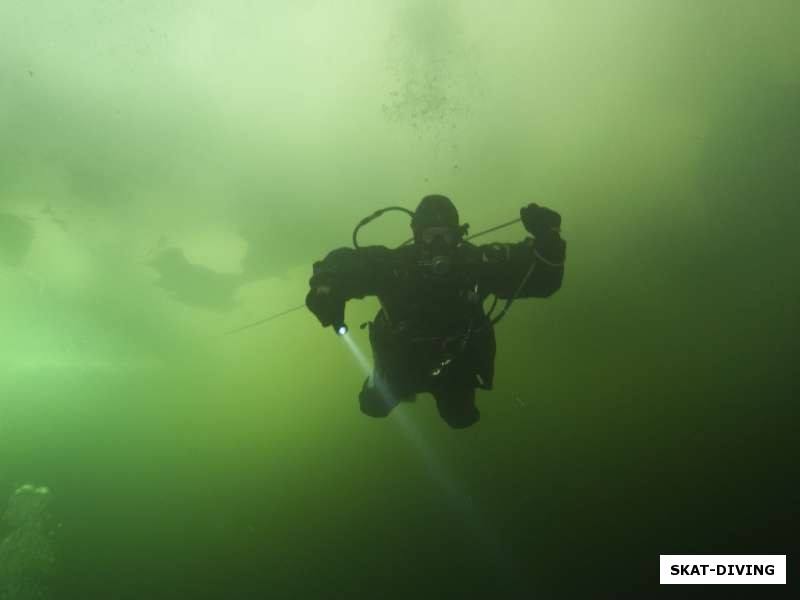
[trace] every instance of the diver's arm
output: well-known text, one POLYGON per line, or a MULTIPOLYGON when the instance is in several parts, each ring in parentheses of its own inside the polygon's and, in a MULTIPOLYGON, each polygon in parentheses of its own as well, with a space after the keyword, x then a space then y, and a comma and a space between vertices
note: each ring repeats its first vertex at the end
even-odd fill
POLYGON ((530 205, 522 209, 521 213, 523 222, 528 230, 535 237, 527 237, 521 242, 514 244, 492 244, 480 247, 485 273, 484 280, 490 292, 504 299, 514 297, 548 297, 559 289, 563 280, 566 243, 561 237, 559 231, 561 218, 556 212, 534 205, 530 205))
POLYGON ((524 241, 514 244, 492 244, 480 247, 485 275, 483 279, 489 291, 502 299, 508 299, 516 294, 516 298, 531 297, 548 297, 557 291, 561 286, 564 270, 565 242, 559 236, 555 239, 547 239, 527 237, 524 241))
POLYGON ((313 264, 313 274, 309 281, 310 289, 306 297, 306 305, 324 327, 343 324, 345 304, 348 300, 378 294, 382 288, 386 272, 385 265, 389 257, 390 250, 382 246, 371 246, 356 249, 344 247, 333 250, 324 259, 313 264))

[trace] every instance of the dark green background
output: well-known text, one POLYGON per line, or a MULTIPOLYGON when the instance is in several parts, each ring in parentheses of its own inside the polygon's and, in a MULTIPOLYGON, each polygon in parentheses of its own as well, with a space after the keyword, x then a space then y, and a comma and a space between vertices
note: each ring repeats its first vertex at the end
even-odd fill
MULTIPOLYGON (((55 589, 58 598, 364 598, 567 597, 686 595, 688 589, 658 588, 658 554, 786 554, 798 505, 795 404, 799 296, 797 234, 800 165, 800 4, 790 1, 475 2, 54 2, 5 0, 0 11, 0 491, 27 481, 52 488, 62 563, 55 589), (449 431, 426 394, 381 422, 360 415, 355 398, 365 372, 345 345, 304 310, 231 337, 215 337, 222 332, 302 303, 312 262, 350 239, 352 226, 372 210, 392 204, 413 208, 424 193, 448 193, 474 231, 512 219, 532 200, 562 212, 569 259, 562 289, 548 300, 519 301, 499 327, 496 390, 478 393, 482 421, 470 430, 449 431)), ((393 213, 363 231, 362 243, 398 244, 409 235, 404 217, 393 213)), ((347 307, 354 343, 368 355, 367 335, 356 327, 377 309, 373 298, 347 307)), ((516 225, 484 239, 516 242, 526 234, 516 225)))

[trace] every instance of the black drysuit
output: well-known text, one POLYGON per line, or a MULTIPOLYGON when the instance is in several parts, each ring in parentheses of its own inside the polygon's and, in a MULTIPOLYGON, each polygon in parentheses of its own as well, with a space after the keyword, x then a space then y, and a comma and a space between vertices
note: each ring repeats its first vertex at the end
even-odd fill
POLYGON ((491 293, 500 299, 550 296, 561 287, 566 244, 554 230, 514 244, 496 243, 478 246, 465 241, 456 248, 451 268, 447 275, 434 276, 418 263, 419 252, 415 244, 392 249, 382 246, 336 249, 314 264, 306 304, 324 326, 341 324, 344 320, 344 305, 350 299, 377 296, 382 307, 370 325, 369 335, 374 361, 373 375, 365 381, 359 397, 362 411, 372 417, 386 416, 398 401, 412 399, 415 393, 431 392, 434 396, 441 416, 451 427, 467 427, 478 420, 479 414, 475 404, 475 388, 492 389, 494 375, 495 341, 493 327, 483 309, 484 301, 491 293), (532 267, 524 286, 519 287, 532 267))

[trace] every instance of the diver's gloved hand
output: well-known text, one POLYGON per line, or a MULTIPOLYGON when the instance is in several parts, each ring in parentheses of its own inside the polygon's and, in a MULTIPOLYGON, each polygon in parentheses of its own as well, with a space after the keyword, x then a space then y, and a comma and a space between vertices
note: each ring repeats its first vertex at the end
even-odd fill
POLYGON ((561 217, 559 213, 545 207, 542 207, 534 203, 530 204, 520 209, 520 218, 527 231, 536 237, 542 237, 554 233, 558 233, 561 223, 561 217))
POLYGON ((345 303, 345 299, 335 292, 334 288, 330 285, 326 284, 317 284, 312 286, 306 297, 306 305, 309 309, 318 319, 323 327, 333 326, 337 326, 343 323, 344 319, 345 303))

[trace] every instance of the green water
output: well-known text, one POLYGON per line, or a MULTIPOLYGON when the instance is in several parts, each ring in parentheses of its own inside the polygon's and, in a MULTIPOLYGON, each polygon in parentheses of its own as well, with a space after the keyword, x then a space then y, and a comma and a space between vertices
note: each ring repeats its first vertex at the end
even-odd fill
MULTIPOLYGON (((134 2, 6 0, 0 4, 0 505, 22 482, 50 486, 59 562, 52 598, 562 598, 658 594, 658 554, 786 554, 797 504, 795 407, 799 293, 797 241, 800 169, 800 4, 794 1, 560 2, 292 2, 134 2), (313 262, 349 240, 355 222, 384 205, 414 206, 428 193, 447 193, 475 232, 517 217, 520 207, 533 201, 560 211, 568 247, 564 286, 550 299, 518 301, 497 328, 496 389, 477 392, 482 421, 466 431, 449 430, 427 394, 380 421, 360 415, 356 395, 366 374, 346 345, 304 310, 232 336, 218 334, 303 303, 313 262)), ((363 231, 360 243, 395 245, 409 237, 406 217, 392 212, 363 231)), ((368 299, 347 305, 353 341, 369 357, 367 334, 356 326, 374 315, 378 302, 368 299)), ((482 240, 518 242, 526 233, 517 225, 482 240)))

